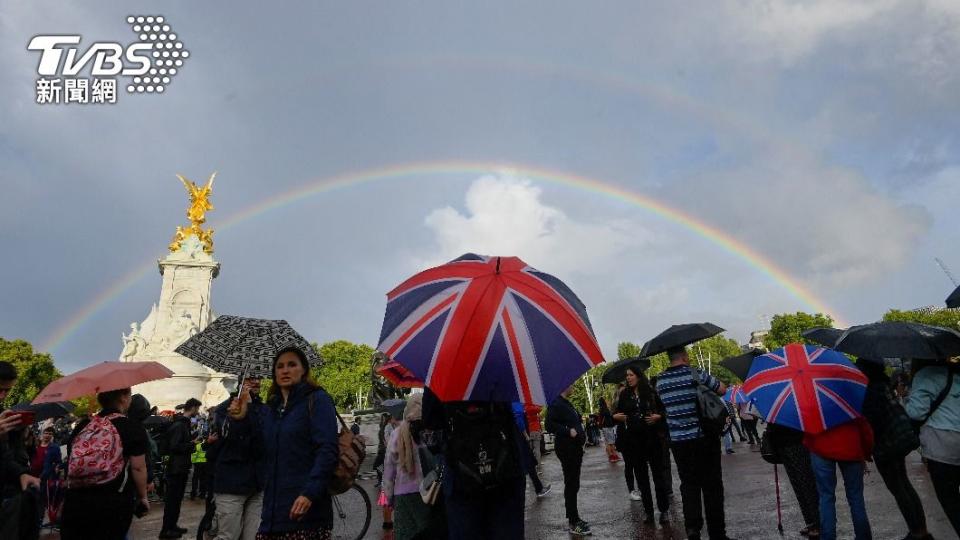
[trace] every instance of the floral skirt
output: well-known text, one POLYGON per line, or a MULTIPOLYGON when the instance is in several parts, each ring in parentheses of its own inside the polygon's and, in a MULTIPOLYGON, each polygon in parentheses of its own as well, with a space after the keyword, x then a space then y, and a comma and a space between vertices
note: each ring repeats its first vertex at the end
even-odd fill
POLYGON ((265 533, 257 532, 255 540, 329 540, 332 538, 330 529, 311 529, 306 530, 272 533, 265 533))

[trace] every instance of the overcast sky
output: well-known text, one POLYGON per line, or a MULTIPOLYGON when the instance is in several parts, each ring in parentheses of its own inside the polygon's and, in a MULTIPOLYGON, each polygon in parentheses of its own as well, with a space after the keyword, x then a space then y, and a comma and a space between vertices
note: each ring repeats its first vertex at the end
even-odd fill
POLYGON ((416 162, 467 161, 489 164, 487 170, 397 176, 318 194, 217 231, 215 257, 224 265, 212 293, 216 312, 287 319, 310 340, 347 339, 375 345, 388 289, 420 268, 467 252, 516 256, 566 281, 585 302, 605 354, 614 355, 618 340, 642 342, 672 323, 710 320, 742 342, 772 314, 812 308, 740 257, 640 206, 522 173, 525 166, 587 177, 679 208, 768 256, 848 323, 876 321, 887 309, 940 305, 953 286, 932 259, 940 257, 960 275, 960 139, 960 4, 952 0, 783 1, 627 2, 167 2, 81 2, 3 0, 0 4, 0 307, 0 335, 48 347, 64 372, 118 356, 129 322, 142 320, 159 296, 161 275, 152 269, 103 305, 59 342, 55 334, 131 271, 163 256, 175 226, 185 223, 186 198, 175 172, 199 181, 218 170, 209 225, 214 228, 245 208, 327 177, 416 162), (80 34, 82 50, 93 41, 135 42, 127 15, 163 15, 191 55, 161 95, 133 95, 121 90, 117 105, 40 105, 35 102, 39 54, 25 48, 36 34, 80 34))

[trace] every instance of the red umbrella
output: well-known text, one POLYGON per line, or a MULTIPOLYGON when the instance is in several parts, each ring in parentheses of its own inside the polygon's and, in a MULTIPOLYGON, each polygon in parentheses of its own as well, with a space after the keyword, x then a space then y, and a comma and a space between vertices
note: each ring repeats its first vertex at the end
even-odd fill
POLYGON ((417 378, 415 374, 397 362, 393 361, 389 361, 375 371, 393 385, 402 388, 420 388, 424 386, 422 381, 417 378))
POLYGON ((104 362, 84 369, 50 383, 33 401, 34 404, 64 401, 87 395, 125 388, 150 381, 172 377, 174 372, 157 362, 104 362))

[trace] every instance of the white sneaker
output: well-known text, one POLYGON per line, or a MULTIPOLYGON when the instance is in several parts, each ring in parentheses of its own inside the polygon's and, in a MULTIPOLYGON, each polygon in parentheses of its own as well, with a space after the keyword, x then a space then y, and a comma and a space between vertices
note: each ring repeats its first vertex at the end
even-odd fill
POLYGON ((631 491, 629 496, 631 500, 635 501, 639 501, 642 499, 641 494, 638 489, 637 490, 631 491))

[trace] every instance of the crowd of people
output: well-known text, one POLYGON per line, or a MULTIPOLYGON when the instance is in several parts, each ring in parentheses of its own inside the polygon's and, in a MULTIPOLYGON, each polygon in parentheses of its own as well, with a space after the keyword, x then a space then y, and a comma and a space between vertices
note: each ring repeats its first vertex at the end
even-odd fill
MULTIPOLYGON (((381 427, 382 452, 376 457, 386 527, 392 527, 394 538, 523 539, 526 479, 539 499, 552 491, 540 469, 545 431, 552 434, 563 477, 563 504, 569 533, 582 537, 593 533, 578 509, 578 494, 589 423, 595 424, 610 462, 623 464, 627 500, 641 502, 645 527, 667 526, 674 498, 672 468, 676 468, 686 538, 699 539, 705 530, 712 540, 728 539, 721 455, 732 452, 734 434, 767 459, 783 465, 804 519, 800 534, 810 538, 837 538, 836 488, 839 469, 857 540, 872 539, 863 481, 866 462, 872 461, 903 516, 907 539, 930 539, 923 505, 907 474, 905 457, 920 446, 938 500, 955 531, 960 535, 960 382, 956 365, 915 362, 913 379, 889 377, 881 362, 857 362, 869 381, 861 417, 813 436, 771 423, 759 434, 760 413, 750 403, 726 404, 729 415, 722 430, 706 421, 698 405, 698 391, 725 395, 726 385, 708 372, 691 367, 685 347, 669 349, 670 366, 650 380, 641 365, 627 367, 623 383, 598 402, 599 413, 586 421, 570 400, 570 387, 544 409, 533 405, 481 402, 442 402, 428 389, 410 396, 400 416, 386 416, 381 427)), ((133 518, 151 512, 151 491, 163 491, 162 539, 182 537, 187 531, 178 521, 192 468, 194 481, 190 496, 208 497, 218 524, 217 540, 329 539, 333 520, 330 483, 339 458, 337 414, 331 397, 311 380, 308 357, 296 347, 279 351, 273 361, 273 383, 262 400, 259 379, 246 379, 237 395, 203 413, 198 399, 188 400, 173 418, 159 424, 145 422, 156 413, 144 397, 127 388, 98 393, 99 413, 80 419, 61 418, 30 427, 13 410, 0 414, 0 488, 3 495, 2 538, 35 538, 46 520, 58 525, 63 540, 119 540, 127 538, 133 518)), ((0 361, 0 398, 4 398, 17 379, 13 365, 0 361)))

